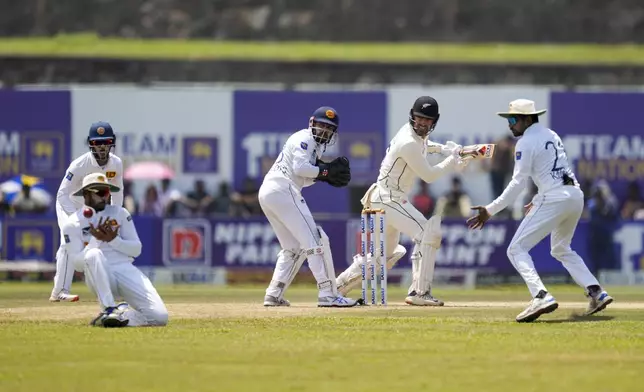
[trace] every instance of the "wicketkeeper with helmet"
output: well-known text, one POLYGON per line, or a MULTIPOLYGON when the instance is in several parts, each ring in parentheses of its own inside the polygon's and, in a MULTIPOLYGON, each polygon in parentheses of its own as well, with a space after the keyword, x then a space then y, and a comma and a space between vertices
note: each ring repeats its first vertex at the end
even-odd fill
POLYGON ((317 282, 319 292, 318 297, 318 307, 351 307, 357 304, 355 300, 344 297, 338 293, 335 280, 335 273, 329 240, 323 229, 316 225, 311 213, 301 193, 302 188, 310 186, 317 182, 324 182, 335 187, 347 186, 351 178, 349 163, 347 157, 340 157, 330 162, 323 162, 320 158, 327 147, 336 141, 340 120, 336 110, 327 106, 316 109, 309 120, 309 127, 296 132, 288 138, 281 152, 265 177, 259 191, 259 201, 262 209, 275 232, 282 248, 279 254, 273 276, 264 299, 264 306, 290 306, 289 302, 284 298, 284 294, 303 263, 307 258, 309 267, 317 282))
MULTIPOLYGON (((431 290, 437 251, 441 243, 441 212, 437 211, 433 217, 428 220, 408 201, 408 195, 418 177, 429 183, 454 170, 461 170, 467 163, 458 156, 462 147, 452 142, 443 146, 441 152, 448 157, 435 166, 430 165, 426 159, 429 134, 434 131, 440 116, 438 103, 433 97, 422 96, 415 101, 409 113, 409 118, 391 141, 381 164, 377 182, 371 186, 361 201, 364 207, 370 209, 383 209, 386 214, 386 232, 387 268, 391 269, 406 253, 406 249, 399 243, 401 231, 412 238, 415 243, 411 257, 413 269, 413 281, 405 301, 408 305, 433 306, 442 306, 444 302, 432 296, 431 290)), ((338 277, 336 282, 340 293, 345 295, 359 284, 362 260, 362 255, 356 255, 351 266, 338 277)))
MULTIPOLYGON (((123 189, 123 164, 121 159, 112 152, 116 144, 116 137, 111 125, 106 122, 101 121, 91 124, 87 140, 89 151, 71 162, 57 192, 56 205, 56 211, 59 229, 64 226, 68 218, 83 206, 83 198, 72 195, 80 188, 83 178, 87 175, 93 173, 101 173, 106 177, 109 183, 123 189)), ((78 301, 79 296, 70 293, 75 268, 61 254, 64 242, 61 234, 60 246, 56 256, 56 274, 54 280, 54 287, 50 296, 50 302, 57 302, 62 301, 73 302, 78 301)), ((112 195, 111 204, 119 207, 123 205, 123 195, 121 191, 112 195)))

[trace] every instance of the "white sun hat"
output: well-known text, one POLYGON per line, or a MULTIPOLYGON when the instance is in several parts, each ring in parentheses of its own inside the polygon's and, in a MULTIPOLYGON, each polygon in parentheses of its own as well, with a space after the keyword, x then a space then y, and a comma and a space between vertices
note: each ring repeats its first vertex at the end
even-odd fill
POLYGON ((498 115, 505 118, 515 115, 536 115, 538 116, 543 114, 548 110, 544 109, 540 110, 536 110, 534 101, 526 99, 518 99, 509 103, 509 110, 506 112, 497 112, 497 116, 498 115))
POLYGON ((91 173, 84 177, 82 181, 82 186, 77 192, 72 195, 77 196, 82 196, 84 190, 89 187, 97 185, 108 186, 111 192, 116 192, 120 191, 120 188, 116 186, 109 183, 104 173, 91 173))

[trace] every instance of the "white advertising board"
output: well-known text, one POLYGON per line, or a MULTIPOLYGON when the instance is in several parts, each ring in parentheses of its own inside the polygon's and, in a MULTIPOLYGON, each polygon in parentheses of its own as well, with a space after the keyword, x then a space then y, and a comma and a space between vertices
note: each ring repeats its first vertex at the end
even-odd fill
MULTIPOLYGON (((178 189, 191 190, 196 179, 204 179, 211 193, 216 193, 215 184, 222 180, 230 182, 232 175, 233 150, 232 143, 232 90, 219 88, 167 87, 140 88, 136 87, 74 87, 72 91, 72 156, 76 157, 88 151, 86 140, 91 123, 101 120, 111 123, 117 136, 116 154, 123 158, 126 169, 129 164, 139 161, 159 161, 167 164, 177 173, 172 185, 178 189)), ((147 184, 136 181, 132 192, 139 198, 147 184)))

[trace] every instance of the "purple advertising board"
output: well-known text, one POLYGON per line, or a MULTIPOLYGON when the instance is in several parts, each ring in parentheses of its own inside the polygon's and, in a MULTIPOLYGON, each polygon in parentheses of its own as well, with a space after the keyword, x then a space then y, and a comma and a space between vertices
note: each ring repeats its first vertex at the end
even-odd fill
MULTIPOLYGON (((161 260, 165 266, 174 267, 194 266, 199 267, 248 267, 273 268, 281 248, 273 230, 268 221, 259 217, 251 219, 221 219, 217 220, 189 219, 164 220, 163 227, 163 250, 161 260)), ((347 226, 345 220, 323 220, 316 223, 322 226, 329 237, 332 247, 334 262, 336 266, 346 268, 346 234, 347 226)))
MULTIPOLYGON (((516 221, 490 221, 483 230, 469 230, 464 220, 460 220, 443 220, 442 225, 443 240, 437 255, 436 268, 467 269, 473 269, 493 274, 513 274, 515 271, 506 254, 507 248, 520 222, 516 221)), ((565 273, 565 270, 560 263, 549 255, 549 240, 546 239, 537 245, 530 253, 535 258, 538 271, 552 274, 565 273)), ((572 247, 584 258, 587 253, 587 233, 586 226, 583 224, 573 239, 572 247)), ((414 243, 408 236, 401 236, 401 243, 407 250, 407 255, 397 264, 396 268, 411 268, 409 257, 412 253, 414 243)), ((349 252, 357 252, 360 239, 358 233, 359 221, 349 221, 349 228, 354 234, 349 240, 349 252)))
MULTIPOLYGON (((168 267, 172 268, 195 267, 222 267, 273 270, 280 249, 279 243, 268 222, 262 218, 245 219, 237 218, 209 219, 164 219, 153 217, 135 216, 134 220, 143 246, 143 251, 134 264, 143 267, 168 267)), ((517 275, 506 255, 506 250, 519 222, 511 221, 491 221, 480 231, 468 231, 463 221, 449 220, 443 222, 443 241, 437 257, 437 268, 464 269, 476 269, 480 272, 501 275, 517 275)), ((7 260, 35 259, 53 262, 59 239, 56 219, 52 214, 45 217, 26 216, 0 220, 2 244, 2 257, 7 260)), ((329 236, 337 275, 347 268, 358 248, 358 222, 354 219, 324 219, 317 221, 329 236)), ((626 221, 617 225, 613 238, 615 254, 623 270, 640 270, 644 265, 644 221, 626 221)), ((566 271, 560 263, 550 255, 550 241, 546 238, 530 252, 538 272, 547 275, 567 275, 566 271)), ((590 225, 584 221, 579 224, 571 246, 593 270, 589 247, 590 225)), ((409 253, 398 263, 397 268, 411 268, 409 258, 413 244, 404 236, 401 241, 409 253)))
POLYGON ((54 197, 61 180, 70 161, 71 115, 71 100, 69 91, 26 91, 0 90, 0 184, 14 177, 25 174, 43 179, 44 186, 54 197))
MULTIPOLYGON (((349 157, 352 169, 352 185, 366 185, 375 181, 386 144, 387 105, 386 92, 307 92, 235 91, 234 99, 234 186, 239 189, 246 178, 253 178, 259 185, 264 175, 280 152, 287 138, 293 133, 301 129, 307 128, 310 115, 320 106, 330 106, 337 110, 340 119, 339 136, 336 145, 328 147, 324 159, 339 156, 349 157)), ((302 191, 312 212, 344 213, 349 211, 349 192, 347 188, 334 188, 323 183, 302 191)))
POLYGON ((633 119, 644 107, 644 93, 591 93, 555 92, 550 97, 550 111, 551 127, 562 137, 567 154, 573 165, 578 179, 583 182, 593 179, 603 179, 608 181, 619 200, 623 202, 629 182, 636 181, 640 188, 644 187, 644 125, 633 119))
POLYGON ((53 262, 59 243, 60 234, 56 220, 35 216, 22 216, 18 219, 8 219, 1 222, 2 226, 2 258, 6 260, 16 261, 25 260, 36 260, 53 262))

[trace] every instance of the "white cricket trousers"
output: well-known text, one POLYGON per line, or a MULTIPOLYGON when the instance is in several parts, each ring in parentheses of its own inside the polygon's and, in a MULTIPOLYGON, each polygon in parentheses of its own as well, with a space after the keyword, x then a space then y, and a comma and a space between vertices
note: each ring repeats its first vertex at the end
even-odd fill
POLYGON ((526 283, 533 298, 542 290, 547 291, 536 270, 532 259, 528 252, 550 233, 551 239, 551 255, 562 263, 577 284, 584 288, 599 284, 582 259, 570 246, 575 230, 583 211, 584 203, 583 192, 576 186, 562 186, 542 194, 537 194, 533 200, 533 206, 519 226, 507 250, 507 256, 526 283))
POLYGON ((100 304, 103 308, 116 306, 115 297, 120 296, 128 303, 129 307, 123 316, 129 320, 128 326, 165 326, 168 322, 168 312, 164 303, 149 279, 137 268, 129 262, 108 262, 103 253, 100 249, 91 249, 86 252, 84 263, 81 267, 85 274, 85 280, 91 291, 97 295, 100 304))
MULTIPOLYGON (((415 244, 410 257, 412 264, 412 284, 407 292, 420 294, 430 291, 433 282, 435 265, 438 248, 425 243, 427 234, 428 220, 410 203, 405 195, 393 194, 390 190, 381 188, 373 185, 362 200, 364 206, 369 200, 371 209, 384 209, 386 216, 387 226, 385 232, 386 252, 386 259, 390 258, 399 242, 401 232, 413 239, 415 244)), ((439 236, 438 241, 440 241, 440 221, 438 222, 437 232, 428 234, 439 236)), ((356 268, 355 263, 348 268, 356 268)))
POLYGON ((428 220, 408 201, 407 197, 398 195, 391 198, 389 191, 376 186, 368 197, 371 204, 370 209, 384 209, 387 225, 385 230, 387 258, 391 257, 396 247, 400 241, 400 233, 404 233, 418 243, 422 241, 424 230, 428 220))
POLYGON ((60 246, 56 254, 56 272, 54 278, 54 286, 52 290, 51 296, 56 297, 62 292, 69 293, 73 279, 75 270, 73 265, 69 261, 63 248, 64 240, 63 235, 61 230, 60 242, 60 246))
POLYGON ((64 251, 64 243, 65 245, 64 237, 62 230, 67 221, 68 217, 58 202, 56 205, 56 210, 58 226, 60 229, 60 245, 56 255, 56 272, 54 278, 54 286, 52 290, 51 297, 57 297, 62 292, 69 293, 70 291, 75 269, 64 251))
MULTIPOLYGON (((283 249, 296 258, 301 251, 321 245, 321 239, 311 213, 303 197, 295 187, 285 182, 265 181, 260 188, 258 196, 261 207, 273 229, 283 249)), ((320 297, 335 296, 331 284, 335 279, 335 270, 328 270, 333 266, 327 266, 322 255, 309 255, 307 259, 309 267, 318 284, 320 297)), ((272 281, 287 282, 295 262, 294 257, 284 257, 284 252, 280 252, 276 265, 272 281)), ((265 294, 277 297, 280 295, 280 288, 271 286, 265 294)))

